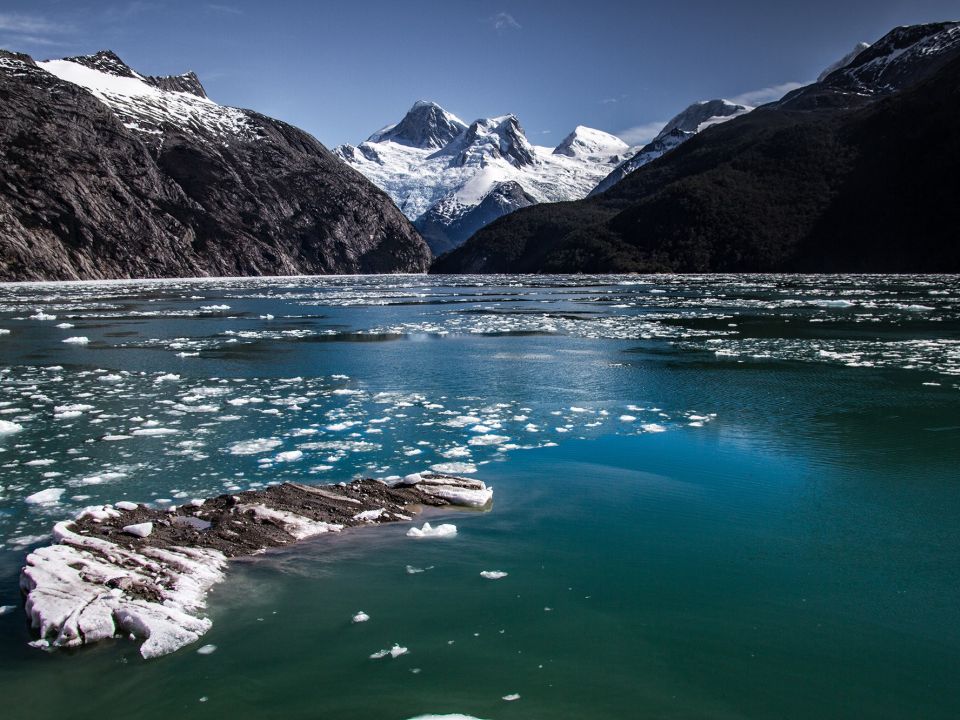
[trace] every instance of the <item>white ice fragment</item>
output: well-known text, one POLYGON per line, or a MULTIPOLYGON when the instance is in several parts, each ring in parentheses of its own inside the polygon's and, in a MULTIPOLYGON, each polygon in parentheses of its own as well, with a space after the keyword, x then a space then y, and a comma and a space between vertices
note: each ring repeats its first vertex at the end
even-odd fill
POLYGON ((67 490, 64 488, 50 488, 32 494, 26 497, 24 501, 29 504, 37 504, 41 505, 48 504, 55 504, 59 502, 61 495, 67 490))
POLYGON ((5 420, 0 420, 0 435, 4 435, 18 432, 22 430, 23 426, 17 423, 5 420))
POLYGON ((282 441, 275 438, 260 438, 237 442, 229 446, 229 453, 236 455, 248 455, 266 452, 282 445, 282 441))
POLYGON ((142 538, 148 537, 153 531, 153 522, 146 522, 144 523, 134 524, 125 526, 122 528, 123 532, 142 538))
POLYGON ((129 511, 135 510, 138 508, 138 504, 133 502, 125 501, 119 501, 114 504, 115 507, 120 510, 129 511))
POLYGON ((655 433, 664 432, 668 429, 666 427, 660 424, 656 423, 646 423, 641 426, 644 431, 646 432, 655 433))
POLYGON ((134 429, 131 434, 135 436, 162 436, 178 434, 179 430, 173 428, 155 427, 147 427, 143 428, 134 429))
POLYGON ((383 649, 370 655, 370 659, 380 659, 389 656, 394 659, 408 653, 408 648, 397 645, 399 644, 394 644, 392 648, 388 649, 383 649))
POLYGON ((512 693, 502 697, 502 700, 510 702, 514 701, 519 700, 521 696, 516 693, 512 693))
POLYGON ((293 462, 301 460, 303 456, 303 452, 300 450, 292 450, 278 453, 275 457, 275 461, 280 462, 293 462))
POLYGON ((206 644, 197 649, 197 654, 203 655, 207 655, 211 654, 217 650, 217 646, 213 644, 206 644))
POLYGON ((362 611, 358 611, 352 618, 352 623, 359 623, 366 622, 371 618, 368 614, 362 611))
POLYGON ((500 579, 507 576, 509 573, 502 571, 481 571, 480 575, 486 579, 495 580, 500 579))
POLYGON ((168 373, 157 376, 154 380, 155 383, 172 382, 180 382, 180 375, 168 373))
POLYGON ((443 524, 433 527, 429 522, 425 522, 422 528, 411 527, 406 534, 408 537, 419 538, 437 538, 452 537, 457 534, 457 529, 455 525, 451 524, 443 524))
POLYGON ((34 315, 29 316, 29 319, 44 321, 49 321, 56 320, 56 315, 49 314, 45 313, 42 309, 37 309, 34 315))
POLYGON ((372 522, 378 519, 386 512, 386 508, 380 508, 378 509, 369 510, 358 513, 353 516, 353 520, 357 520, 367 522, 372 522))
POLYGON ((70 329, 74 327, 75 326, 71 323, 67 322, 64 322, 57 324, 56 328, 63 329, 70 329))
POLYGON ((84 345, 89 343, 89 338, 85 336, 72 336, 62 340, 63 343, 72 344, 84 345))

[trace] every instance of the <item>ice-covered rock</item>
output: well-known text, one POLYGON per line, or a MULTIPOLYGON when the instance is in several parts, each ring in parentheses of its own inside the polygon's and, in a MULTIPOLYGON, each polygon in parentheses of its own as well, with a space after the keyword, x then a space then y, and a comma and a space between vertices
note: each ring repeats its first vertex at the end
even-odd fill
MULTIPOLYGON (((472 505, 474 497, 461 498, 455 493, 490 491, 480 481, 425 473, 417 481, 392 488, 371 479, 320 487, 287 483, 162 509, 126 501, 83 509, 73 520, 56 523, 53 544, 31 551, 21 572, 21 588, 26 596, 25 609, 38 638, 33 644, 38 647, 76 647, 119 635, 142 639, 141 654, 147 659, 172 652, 198 640, 212 625, 203 613, 209 588, 224 579, 228 560, 349 527, 409 519, 418 506, 472 505)), ((457 534, 455 525, 423 526, 407 533, 415 537, 448 537, 457 534)), ((25 499, 30 504, 55 504, 64 488, 47 488, 25 499)), ((397 644, 384 652, 394 658, 408 651, 397 644)), ((354 623, 370 619, 362 610, 353 617, 354 623)))

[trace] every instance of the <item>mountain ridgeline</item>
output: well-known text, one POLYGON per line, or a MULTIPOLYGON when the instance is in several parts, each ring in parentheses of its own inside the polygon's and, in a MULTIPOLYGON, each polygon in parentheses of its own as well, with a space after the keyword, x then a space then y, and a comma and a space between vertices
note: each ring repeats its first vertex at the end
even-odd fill
POLYGON ((960 272, 960 139, 955 126, 960 114, 960 23, 949 22, 897 28, 869 47, 860 46, 811 85, 795 90, 780 100, 705 129, 586 200, 523 208, 477 232, 466 244, 434 262, 433 273, 576 272, 926 271, 960 272))
POLYGON ((413 223, 436 255, 457 247, 486 224, 517 209, 536 204, 583 198, 630 154, 628 146, 618 138, 598 130, 577 126, 556 148, 540 147, 529 141, 516 115, 482 118, 468 124, 433 102, 417 101, 401 120, 376 132, 358 146, 340 145, 333 152, 388 193, 413 223))
POLYGON ((0 230, 0 280, 51 280, 150 277, 424 272, 431 256, 423 240, 386 194, 341 161, 307 133, 257 113, 218 105, 208 98, 196 74, 155 78, 138 74, 111 52, 39 63, 25 55, 0 51, 0 230))

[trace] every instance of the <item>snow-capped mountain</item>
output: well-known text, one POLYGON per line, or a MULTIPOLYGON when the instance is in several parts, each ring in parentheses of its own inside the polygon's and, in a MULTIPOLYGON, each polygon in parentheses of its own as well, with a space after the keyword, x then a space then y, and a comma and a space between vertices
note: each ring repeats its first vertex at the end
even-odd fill
POLYGON ((421 237, 385 194, 304 131, 255 112, 221 105, 208 98, 196 74, 156 77, 136 73, 112 52, 38 62, 26 55, 0 50, 0 93, 4 108, 0 121, 0 280, 30 280, 424 271, 431 255, 421 237))
POLYGON ((869 48, 871 44, 864 42, 858 42, 850 52, 824 69, 817 78, 817 82, 821 82, 833 72, 839 69, 846 67, 859 55, 865 50, 869 48))
POLYGON ((358 146, 340 145, 333 152, 385 190, 419 229, 436 256, 461 244, 475 231, 503 215, 530 204, 578 199, 584 197, 623 157, 628 148, 618 137, 580 125, 555 148, 536 146, 529 141, 518 119, 512 115, 480 119, 468 124, 433 102, 417 101, 401 121, 376 132, 358 146))
POLYGON ((632 172, 658 158, 708 127, 726 121, 750 111, 751 107, 737 104, 721 99, 695 102, 670 120, 650 143, 634 151, 595 187, 589 194, 593 196, 604 192, 632 172))
POLYGON ((960 47, 960 22, 950 21, 918 25, 897 27, 872 45, 861 43, 848 55, 824 71, 817 82, 789 93, 776 104, 785 109, 807 110, 825 107, 851 107, 865 104, 877 98, 894 93, 933 75, 950 62, 960 47))
POLYGON ((36 62, 37 66, 62 80, 84 88, 113 110, 127 128, 140 134, 142 140, 157 142, 162 135, 162 127, 172 125, 193 133, 223 138, 227 136, 254 139, 258 134, 257 126, 248 113, 239 109, 219 105, 208 98, 202 85, 194 73, 168 77, 145 76, 135 72, 111 51, 102 51, 93 55, 36 62))

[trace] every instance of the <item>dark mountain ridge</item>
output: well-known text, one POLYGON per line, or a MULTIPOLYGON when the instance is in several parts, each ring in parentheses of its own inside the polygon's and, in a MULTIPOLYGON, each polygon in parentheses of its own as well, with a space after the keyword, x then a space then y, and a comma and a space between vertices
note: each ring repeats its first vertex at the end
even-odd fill
POLYGON ((521 209, 481 230, 461 248, 436 260, 432 272, 863 271, 960 271, 960 137, 955 129, 960 112, 960 25, 954 22, 896 29, 820 82, 795 91, 781 100, 707 130, 626 177, 603 194, 582 201, 521 209))
POLYGON ((48 280, 221 275, 264 275, 425 271, 430 251, 409 222, 382 191, 342 162, 306 132, 254 112, 220 106, 209 100, 195 74, 160 78, 138 75, 110 51, 64 61, 37 63, 25 55, 0 50, 0 280, 48 280))

